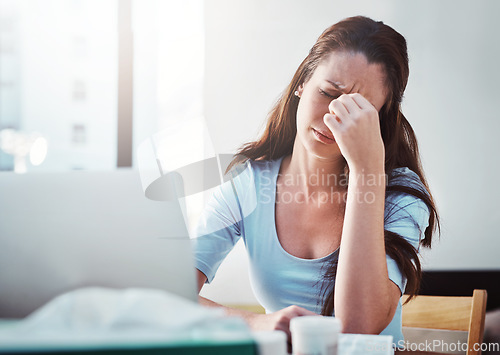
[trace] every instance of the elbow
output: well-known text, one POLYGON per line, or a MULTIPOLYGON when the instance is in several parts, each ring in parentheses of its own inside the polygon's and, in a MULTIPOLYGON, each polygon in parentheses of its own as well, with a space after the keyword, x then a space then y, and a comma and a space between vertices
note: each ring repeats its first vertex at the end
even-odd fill
POLYGON ((345 323, 345 325, 343 321, 343 326, 342 331, 343 333, 366 334, 379 334, 385 329, 386 325, 383 325, 379 322, 371 322, 363 320, 359 322, 354 321, 350 321, 345 323))
POLYGON ((369 315, 365 314, 364 316, 349 316, 341 318, 342 326, 342 333, 368 334, 380 334, 388 325, 393 318, 388 316, 374 315, 369 315))
POLYGON ((396 311, 399 300, 399 288, 397 294, 393 301, 390 297, 386 298, 382 296, 373 298, 366 298, 362 299, 358 302, 346 302, 343 304, 339 302, 336 306, 335 313, 342 322, 342 329, 343 333, 370 334, 380 334, 389 324, 392 320, 396 311))

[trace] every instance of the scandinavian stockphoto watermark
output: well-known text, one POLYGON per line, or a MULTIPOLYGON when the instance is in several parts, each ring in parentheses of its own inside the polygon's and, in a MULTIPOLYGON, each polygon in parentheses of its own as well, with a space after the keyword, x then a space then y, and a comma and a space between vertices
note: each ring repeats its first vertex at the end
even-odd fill
MULTIPOLYGON (((393 349, 401 351, 426 352, 445 353, 466 352, 469 350, 487 352, 496 352, 500 351, 500 343, 479 343, 469 344, 465 342, 458 341, 454 342, 447 342, 441 339, 435 339, 433 340, 428 340, 419 343, 415 343, 403 340, 392 344, 393 349)), ((365 351, 368 353, 390 351, 386 348, 388 344, 381 344, 380 342, 370 341, 372 342, 367 342, 365 351)))
MULTIPOLYGON (((276 199, 276 203, 289 204, 289 203, 300 204, 312 204, 320 207, 327 204, 347 202, 347 188, 349 183, 355 183, 359 186, 370 187, 378 186, 387 184, 388 178, 387 174, 383 174, 361 173, 354 176, 346 174, 333 174, 325 172, 324 169, 319 169, 311 174, 294 174, 290 173, 273 175, 271 170, 263 170, 261 178, 260 200, 264 203, 268 203, 276 199), (279 181, 283 188, 282 191, 275 190, 275 185, 279 181), (299 187, 308 187, 308 189, 303 189, 299 187)), ((356 202, 370 204, 375 202, 376 196, 374 192, 370 191, 350 191, 350 195, 356 202)))

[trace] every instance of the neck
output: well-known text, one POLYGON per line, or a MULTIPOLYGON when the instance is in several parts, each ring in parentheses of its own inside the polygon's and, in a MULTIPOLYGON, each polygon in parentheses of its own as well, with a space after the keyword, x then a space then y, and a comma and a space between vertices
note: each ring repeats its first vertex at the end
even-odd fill
POLYGON ((281 174, 290 181, 295 181, 294 186, 302 190, 309 191, 322 190, 320 191, 329 190, 328 191, 345 189, 347 181, 344 175, 345 161, 339 152, 337 157, 324 158, 313 155, 304 149, 300 149, 299 144, 295 143, 291 156, 285 157, 282 164, 281 174))

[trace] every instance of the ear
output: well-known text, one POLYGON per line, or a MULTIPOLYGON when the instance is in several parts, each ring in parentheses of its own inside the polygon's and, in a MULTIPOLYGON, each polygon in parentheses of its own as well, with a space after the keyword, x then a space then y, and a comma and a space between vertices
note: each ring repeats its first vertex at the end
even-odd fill
POLYGON ((299 94, 299 97, 301 97, 303 92, 303 84, 300 84, 297 90, 299 94))

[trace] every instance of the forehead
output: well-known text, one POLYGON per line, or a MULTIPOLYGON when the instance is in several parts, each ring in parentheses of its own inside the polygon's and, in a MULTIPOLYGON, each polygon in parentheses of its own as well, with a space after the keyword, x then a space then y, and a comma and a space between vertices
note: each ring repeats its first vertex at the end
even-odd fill
POLYGON ((366 97, 379 111, 386 101, 388 89, 385 83, 385 71, 382 65, 377 63, 369 63, 364 54, 360 53, 346 52, 332 52, 317 67, 311 79, 322 82, 332 82, 341 88, 344 93, 359 93, 366 97))

